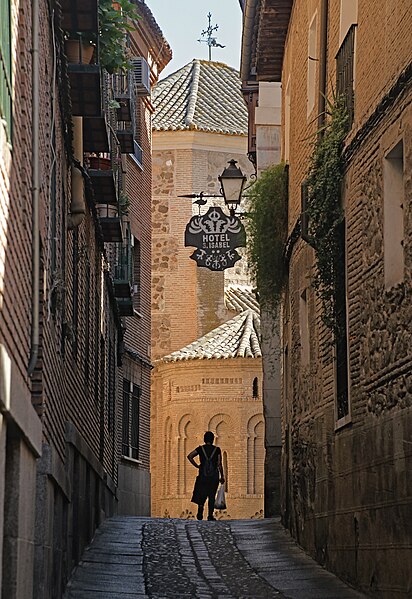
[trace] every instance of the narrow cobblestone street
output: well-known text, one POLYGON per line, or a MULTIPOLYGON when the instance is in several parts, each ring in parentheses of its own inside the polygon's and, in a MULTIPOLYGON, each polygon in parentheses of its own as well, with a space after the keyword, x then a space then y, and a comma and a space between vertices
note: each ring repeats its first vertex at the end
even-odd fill
POLYGON ((67 590, 66 599, 136 599, 140 597, 208 599, 231 598, 326 599, 360 599, 364 596, 348 587, 313 561, 293 542, 276 519, 203 522, 189 520, 119 517, 107 520, 98 530, 92 544, 87 548, 67 590))

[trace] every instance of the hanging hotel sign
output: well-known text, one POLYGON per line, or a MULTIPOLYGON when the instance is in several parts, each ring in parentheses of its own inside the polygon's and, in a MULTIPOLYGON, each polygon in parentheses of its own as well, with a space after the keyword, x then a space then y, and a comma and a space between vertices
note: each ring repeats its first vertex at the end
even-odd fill
POLYGON ((213 271, 222 271, 233 266, 241 257, 235 248, 246 246, 246 236, 244 227, 238 217, 225 215, 220 207, 211 207, 206 214, 193 217, 186 226, 185 235, 185 246, 194 246, 197 248, 190 257, 195 261, 199 267, 205 267, 213 271))

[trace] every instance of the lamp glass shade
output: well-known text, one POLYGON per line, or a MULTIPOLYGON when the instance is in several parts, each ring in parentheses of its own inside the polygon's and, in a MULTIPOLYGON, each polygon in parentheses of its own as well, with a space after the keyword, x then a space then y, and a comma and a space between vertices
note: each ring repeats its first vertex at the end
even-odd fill
POLYGON ((224 199, 227 204, 238 204, 240 203, 243 190, 246 180, 246 176, 244 176, 241 170, 236 165, 236 160, 231 160, 228 167, 224 169, 223 173, 219 178, 224 199))

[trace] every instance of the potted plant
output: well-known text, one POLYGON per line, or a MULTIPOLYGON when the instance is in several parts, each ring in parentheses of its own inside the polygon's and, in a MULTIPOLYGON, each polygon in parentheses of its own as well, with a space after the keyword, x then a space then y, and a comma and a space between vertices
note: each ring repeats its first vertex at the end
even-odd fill
POLYGON ((96 204, 96 208, 97 214, 99 218, 113 218, 117 216, 117 207, 116 205, 108 204, 96 204))
POLYGON ((85 35, 80 32, 65 32, 64 46, 67 59, 69 63, 88 64, 91 62, 95 48, 95 43, 90 37, 85 35))
POLYGON ((89 163, 89 167, 90 169, 101 170, 111 170, 112 166, 110 158, 97 156, 90 156, 88 157, 89 163))
POLYGON ((125 42, 126 34, 134 29, 131 21, 136 20, 140 18, 136 11, 135 5, 128 0, 118 0, 116 3, 111 0, 100 0, 99 5, 99 51, 100 49, 99 61, 102 67, 106 69, 111 74, 120 70, 130 68, 130 64, 127 57, 127 48, 125 42))

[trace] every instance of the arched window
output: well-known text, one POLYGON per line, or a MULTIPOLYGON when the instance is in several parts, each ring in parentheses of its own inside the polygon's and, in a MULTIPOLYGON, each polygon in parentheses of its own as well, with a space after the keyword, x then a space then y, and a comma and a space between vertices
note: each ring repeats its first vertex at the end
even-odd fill
POLYGON ((178 494, 183 495, 187 494, 189 491, 188 481, 190 477, 191 470, 190 465, 186 458, 188 451, 188 438, 190 435, 191 419, 191 415, 185 413, 181 418, 178 424, 178 490, 178 494))
POLYGON ((252 392, 253 398, 257 398, 259 394, 258 393, 258 377, 255 377, 253 381, 252 390, 252 392))
POLYGON ((247 429, 248 433, 247 444, 247 490, 248 494, 262 494, 264 483, 264 461, 265 457, 264 444, 264 423, 261 415, 255 415, 249 419, 247 429))
POLYGON ((222 461, 223 469, 225 480, 225 492, 227 493, 229 489, 228 483, 229 479, 228 463, 227 456, 227 452, 223 450, 222 461))

